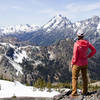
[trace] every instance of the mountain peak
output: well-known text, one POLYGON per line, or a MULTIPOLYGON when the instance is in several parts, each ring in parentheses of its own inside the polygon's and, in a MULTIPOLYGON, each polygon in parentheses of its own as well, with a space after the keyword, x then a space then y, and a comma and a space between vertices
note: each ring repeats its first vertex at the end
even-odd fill
POLYGON ((58 14, 54 17, 60 18, 64 17, 60 14, 58 14))
POLYGON ((95 19, 96 17, 96 19, 99 18, 100 18, 100 17, 95 15, 91 18, 95 19))
POLYGON ((68 20, 67 17, 60 14, 58 14, 52 18, 59 19, 68 20))
POLYGON ((58 14, 52 18, 48 23, 43 26, 43 30, 44 29, 48 32, 49 32, 55 29, 59 30, 59 29, 67 27, 65 26, 67 25, 71 25, 71 21, 64 16, 60 15, 62 14, 58 14))
POLYGON ((100 21, 100 17, 98 16, 93 16, 92 19, 94 22, 95 23, 97 23, 97 25, 100 21))

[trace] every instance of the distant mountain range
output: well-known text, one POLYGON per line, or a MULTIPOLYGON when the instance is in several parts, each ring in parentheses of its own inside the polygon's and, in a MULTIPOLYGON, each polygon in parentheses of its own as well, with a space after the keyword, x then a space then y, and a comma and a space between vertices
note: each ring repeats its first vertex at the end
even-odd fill
POLYGON ((40 27, 33 25, 27 25, 29 24, 23 25, 18 25, 5 27, 1 27, 0 30, 0 36, 5 36, 3 37, 7 36, 12 37, 12 36, 17 38, 19 42, 20 41, 27 41, 31 43, 32 45, 32 43, 37 45, 41 45, 45 46, 50 45, 53 43, 54 43, 59 40, 67 38, 74 38, 74 39, 76 38, 76 34, 78 30, 83 30, 86 35, 85 38, 89 40, 90 42, 98 44, 98 42, 100 39, 100 18, 98 16, 94 16, 91 18, 73 23, 68 19, 65 17, 61 15, 56 15, 58 16, 53 17, 49 22, 41 27, 40 27), (22 34, 23 33, 25 34, 22 34))
POLYGON ((3 42, 8 42, 23 45, 31 44, 32 45, 47 46, 51 45, 55 43, 60 40, 64 39, 69 38, 76 40, 77 39, 76 34, 79 30, 82 30, 85 34, 85 39, 89 40, 99 51, 100 49, 100 20, 99 16, 94 16, 91 18, 84 20, 73 23, 67 18, 61 15, 56 15, 58 16, 55 16, 46 24, 41 27, 36 26, 32 25, 18 25, 14 26, 2 27, 0 29, 0 41, 3 42))
POLYGON ((19 34, 26 32, 31 32, 35 31, 39 29, 39 27, 35 25, 28 25, 30 24, 22 25, 21 24, 19 25, 10 26, 10 25, 6 27, 2 26, 4 27, 0 27, 0 36, 11 34, 13 34, 18 33, 16 34, 21 33, 19 34))

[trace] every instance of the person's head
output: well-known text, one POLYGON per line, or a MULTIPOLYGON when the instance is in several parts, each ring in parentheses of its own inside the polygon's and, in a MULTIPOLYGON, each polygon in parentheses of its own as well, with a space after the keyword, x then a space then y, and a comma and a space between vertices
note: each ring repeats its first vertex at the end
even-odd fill
POLYGON ((80 40, 84 38, 84 32, 81 30, 80 30, 77 32, 78 40, 80 40))

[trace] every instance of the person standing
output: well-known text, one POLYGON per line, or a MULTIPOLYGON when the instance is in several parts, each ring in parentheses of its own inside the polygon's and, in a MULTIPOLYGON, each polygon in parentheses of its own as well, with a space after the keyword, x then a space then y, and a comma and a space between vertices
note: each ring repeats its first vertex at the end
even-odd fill
POLYGON ((95 48, 91 43, 84 39, 84 33, 81 31, 77 33, 78 39, 74 44, 73 52, 72 63, 71 61, 72 71, 72 91, 71 95, 73 96, 77 96, 77 83, 79 72, 81 71, 83 83, 83 87, 82 94, 85 95, 87 94, 88 90, 88 81, 87 74, 88 62, 88 58, 90 58, 96 53, 96 49, 95 48), (88 55, 88 47, 91 51, 88 55))

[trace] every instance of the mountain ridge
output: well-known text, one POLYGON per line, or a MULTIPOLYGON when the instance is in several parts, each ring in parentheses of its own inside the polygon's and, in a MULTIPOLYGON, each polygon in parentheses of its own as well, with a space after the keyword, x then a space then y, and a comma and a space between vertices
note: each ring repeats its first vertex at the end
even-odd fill
POLYGON ((100 17, 98 16, 94 16, 90 18, 85 19, 87 20, 77 21, 76 23, 72 23, 67 17, 61 15, 57 15, 55 16, 49 21, 47 22, 49 23, 45 24, 41 27, 33 31, 28 32, 26 31, 20 33, 20 36, 19 33, 9 34, 2 36, 0 36, 0 41, 3 42, 8 41, 6 42, 11 42, 16 44, 17 43, 19 45, 25 45, 29 44, 32 45, 45 46, 49 46, 56 43, 57 41, 62 40, 68 38, 75 40, 77 40, 77 32, 81 30, 82 31, 85 33, 85 39, 92 43, 96 48, 97 50, 97 54, 99 54, 100 55, 99 51, 100 49, 100 44, 99 46, 100 42, 100 17))
POLYGON ((17 24, 19 25, 13 25, 15 26, 11 25, 5 27, 5 26, 0 27, 0 31, 1 35, 5 35, 10 34, 19 33, 30 32, 38 30, 40 28, 37 26, 32 24, 32 25, 27 24, 23 25, 21 24, 17 24))

